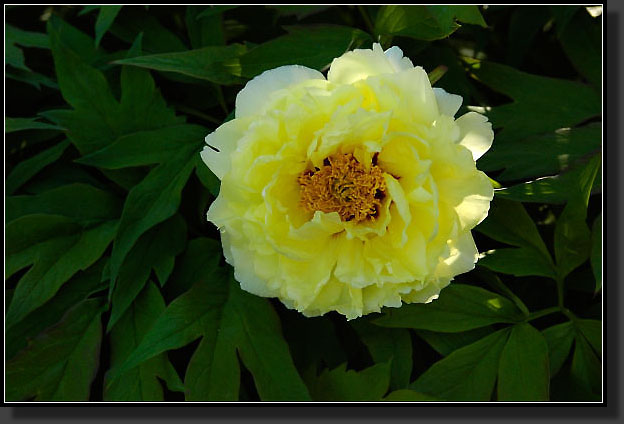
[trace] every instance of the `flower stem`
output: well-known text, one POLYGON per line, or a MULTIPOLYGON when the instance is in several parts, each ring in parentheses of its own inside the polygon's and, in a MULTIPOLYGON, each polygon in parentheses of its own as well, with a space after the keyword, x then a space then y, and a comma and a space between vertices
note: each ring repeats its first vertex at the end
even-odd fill
POLYGON ((428 75, 431 85, 434 85, 437 81, 441 79, 448 70, 448 67, 444 65, 439 65, 428 74, 428 75))
POLYGON ((362 5, 358 5, 357 7, 362 17, 367 28, 371 34, 372 35, 374 35, 375 31, 374 32, 374 27, 371 20, 366 11, 362 5))
POLYGON ((553 307, 552 307, 530 313, 526 319, 527 322, 530 321, 540 318, 544 316, 559 312, 563 312, 561 308, 557 306, 553 307))

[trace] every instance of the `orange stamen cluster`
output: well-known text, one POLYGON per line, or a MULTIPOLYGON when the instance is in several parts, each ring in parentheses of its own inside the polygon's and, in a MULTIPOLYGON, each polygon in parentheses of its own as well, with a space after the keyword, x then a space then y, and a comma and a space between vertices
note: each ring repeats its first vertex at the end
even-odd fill
POLYGON ((385 181, 380 167, 373 163, 368 171, 357 160, 352 153, 334 155, 325 159, 323 167, 305 171, 299 176, 298 181, 301 187, 300 198, 300 203, 303 208, 309 211, 336 212, 340 215, 342 221, 353 221, 357 223, 369 219, 374 220, 378 214, 381 203, 385 195, 385 181))

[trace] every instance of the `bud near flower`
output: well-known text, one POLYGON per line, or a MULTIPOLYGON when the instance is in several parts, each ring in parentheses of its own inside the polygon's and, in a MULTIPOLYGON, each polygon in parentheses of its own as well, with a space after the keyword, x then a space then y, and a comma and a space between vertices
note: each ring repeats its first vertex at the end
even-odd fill
POLYGON ((207 136, 202 158, 221 182, 221 192, 208 211, 208 219, 220 229, 225 258, 232 266, 243 289, 260 296, 278 297, 284 304, 311 317, 335 310, 351 319, 379 310, 383 306, 399 307, 404 302, 431 302, 456 275, 473 269, 478 255, 470 230, 486 217, 494 192, 487 176, 476 169, 475 160, 487 151, 494 140, 491 125, 484 116, 473 111, 454 119, 463 98, 432 87, 424 69, 414 66, 397 46, 383 51, 378 43, 370 50, 353 50, 332 61, 327 80, 320 72, 300 66, 285 66, 267 71, 250 81, 236 98, 236 117, 207 136))

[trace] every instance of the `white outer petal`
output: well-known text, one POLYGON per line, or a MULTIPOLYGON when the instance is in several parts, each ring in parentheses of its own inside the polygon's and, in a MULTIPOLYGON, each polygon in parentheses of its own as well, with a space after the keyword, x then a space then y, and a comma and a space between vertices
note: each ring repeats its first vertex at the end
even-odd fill
POLYGON ((485 116, 475 112, 468 112, 455 121, 460 130, 460 144, 468 148, 471 152, 475 161, 481 157, 491 146, 493 141, 494 135, 491 124, 485 116))
POLYGON ((227 122, 205 137, 205 141, 208 146, 204 147, 201 153, 201 157, 204 162, 217 177, 221 180, 230 167, 230 155, 236 148, 239 140, 243 135, 248 123, 247 120, 242 121, 236 119, 227 122))
POLYGON ((270 95, 274 92, 302 82, 311 79, 325 79, 322 73, 313 69, 298 65, 286 65, 274 69, 268 70, 250 80, 238 94, 236 100, 235 116, 238 118, 261 114, 268 106, 267 101, 270 95))
MULTIPOLYGON (((400 71, 413 68, 414 66, 410 59, 403 56, 402 50, 397 46, 393 46, 385 51, 384 53, 387 58, 389 62, 393 67, 396 73, 400 71)), ((375 43, 374 48, 377 46, 382 47, 377 43, 375 43)))
POLYGON ((438 107, 440 113, 447 116, 454 117, 457 112, 461 106, 463 99, 461 96, 454 94, 448 93, 443 89, 438 87, 434 87, 433 90, 437 101, 438 107))

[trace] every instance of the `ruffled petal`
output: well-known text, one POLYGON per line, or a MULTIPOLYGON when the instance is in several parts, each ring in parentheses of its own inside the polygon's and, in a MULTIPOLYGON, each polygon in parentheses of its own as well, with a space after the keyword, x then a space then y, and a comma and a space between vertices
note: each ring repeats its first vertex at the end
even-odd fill
POLYGON ((269 105, 268 99, 275 92, 305 81, 313 79, 325 79, 322 73, 316 70, 302 66, 296 65, 286 65, 270 70, 268 70, 250 80, 238 94, 236 100, 236 105, 235 114, 236 118, 257 115, 265 111, 269 105))
POLYGON ((408 58, 404 57, 401 49, 395 46, 389 49, 384 52, 379 43, 375 43, 372 50, 368 49, 356 49, 346 53, 340 57, 333 60, 328 73, 328 81, 338 84, 350 84, 356 81, 376 75, 399 72, 403 70, 410 69, 414 67, 412 63, 408 58))

